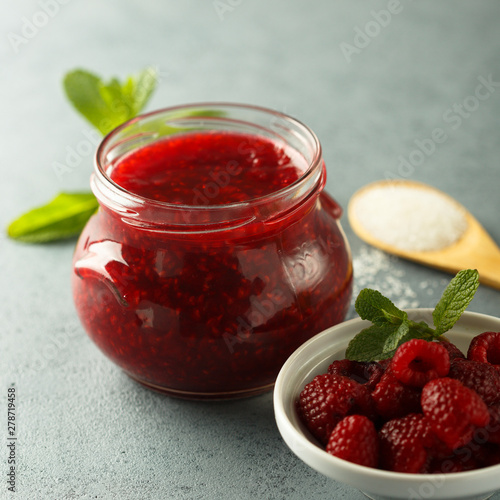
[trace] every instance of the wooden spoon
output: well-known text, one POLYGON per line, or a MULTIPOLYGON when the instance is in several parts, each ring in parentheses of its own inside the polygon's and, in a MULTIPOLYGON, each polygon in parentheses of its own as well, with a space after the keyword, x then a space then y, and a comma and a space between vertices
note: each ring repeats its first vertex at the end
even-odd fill
POLYGON ((495 288, 500 289, 500 249, 490 236, 473 215, 454 199, 441 191, 428 185, 419 182, 402 180, 374 182, 362 188, 353 195, 348 206, 348 218, 354 232, 364 241, 386 252, 442 270, 453 273, 469 268, 478 269, 481 283, 495 288), (394 246, 379 239, 362 225, 357 215, 356 204, 368 191, 375 188, 391 186, 401 186, 430 191, 443 197, 462 211, 466 221, 466 228, 459 238, 453 243, 437 250, 417 251, 411 251, 394 246))

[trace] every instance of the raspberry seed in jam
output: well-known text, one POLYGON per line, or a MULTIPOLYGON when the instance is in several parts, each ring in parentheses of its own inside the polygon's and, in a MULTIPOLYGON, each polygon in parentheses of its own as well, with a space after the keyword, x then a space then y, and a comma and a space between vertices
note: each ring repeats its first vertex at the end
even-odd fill
POLYGON ((73 290, 76 307, 83 325, 99 348, 138 382, 168 394, 193 398, 220 398, 253 395, 271 388, 282 364, 297 347, 317 333, 345 319, 352 291, 352 269, 349 251, 338 221, 342 209, 324 192, 325 170, 317 138, 303 125, 287 116, 258 108, 223 104, 205 105, 201 114, 195 106, 155 112, 124 124, 105 138, 98 151, 92 187, 101 206, 97 214, 89 221, 80 238, 74 257, 73 290), (206 110, 216 111, 208 117, 206 110))

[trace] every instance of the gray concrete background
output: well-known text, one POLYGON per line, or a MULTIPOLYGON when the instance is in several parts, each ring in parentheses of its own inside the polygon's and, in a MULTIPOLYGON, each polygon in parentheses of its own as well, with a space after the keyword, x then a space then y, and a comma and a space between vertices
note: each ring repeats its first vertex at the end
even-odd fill
MULTIPOLYGON (((453 195, 472 211, 499 243, 500 86, 493 86, 487 97, 474 108, 473 94, 481 76, 500 83, 500 3, 494 1, 380 1, 364 2, 232 0, 211 1, 95 0, 6 1, 0 21, 0 77, 1 227, 25 210, 49 200, 58 190, 86 190, 93 161, 89 153, 72 172, 58 178, 53 163, 65 161, 67 147, 77 147, 91 128, 68 106, 61 88, 62 74, 76 67, 85 67, 106 77, 123 76, 151 64, 158 67, 161 81, 148 109, 207 100, 235 101, 267 106, 291 114, 309 125, 321 139, 328 170, 327 190, 345 207, 354 191, 371 180, 401 176, 430 183, 453 195), (447 139, 425 155, 416 153, 418 140, 428 139, 436 128, 444 129, 447 139), (375 13, 394 5, 398 11, 385 21, 375 13), (422 164, 403 168, 401 157, 422 164), (460 117, 457 106, 464 104, 471 109, 460 117), (372 34, 363 40, 360 30, 372 34), (30 21, 39 25, 27 31, 30 21)), ((0 238, 1 285, 0 290, 0 406, 6 408, 7 387, 15 383, 18 395, 17 493, 9 496, 18 499, 297 499, 363 499, 358 491, 320 476, 297 459, 283 443, 274 423, 271 394, 243 401, 223 403, 187 402, 166 398, 139 387, 109 362, 85 336, 74 311, 69 288, 70 262, 75 241, 34 247, 9 241, 3 232, 0 238)), ((343 219, 354 257, 357 287, 377 286, 404 306, 433 307, 450 276, 375 252, 360 242, 343 219)), ((469 310, 499 316, 500 292, 481 286, 469 310)), ((0 498, 8 498, 5 416, 0 431, 0 498)))

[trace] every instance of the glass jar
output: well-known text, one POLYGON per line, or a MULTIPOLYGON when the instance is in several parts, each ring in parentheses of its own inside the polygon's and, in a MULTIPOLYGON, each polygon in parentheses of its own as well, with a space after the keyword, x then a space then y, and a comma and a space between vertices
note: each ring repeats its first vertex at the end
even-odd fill
MULTIPOLYGON (((318 332, 345 319, 352 292, 352 266, 350 252, 339 222, 341 207, 323 191, 326 175, 320 144, 313 132, 295 119, 267 109, 241 105, 216 103, 191 105, 161 110, 132 119, 106 136, 98 148, 91 186, 101 206, 80 235, 74 257, 72 280, 74 299, 81 322, 96 345, 131 377, 146 386, 174 396, 199 399, 249 396, 271 389, 282 364, 295 349, 318 332), (216 194, 232 182, 237 186, 236 167, 229 162, 225 174, 210 172, 210 181, 192 189, 192 203, 171 202, 167 200, 191 173, 184 169, 166 194, 167 201, 138 195, 114 181, 113 174, 120 162, 133 158, 138 167, 131 182, 155 184, 141 167, 141 154, 175 139, 223 137, 240 133, 243 142, 237 151, 249 153, 258 174, 259 153, 248 148, 249 139, 270 141, 304 166, 294 182, 274 190, 273 171, 267 171, 267 177, 254 183, 269 192, 235 202, 219 202, 216 194)), ((219 149, 205 146, 195 153, 191 144, 190 153, 209 156, 219 149)))

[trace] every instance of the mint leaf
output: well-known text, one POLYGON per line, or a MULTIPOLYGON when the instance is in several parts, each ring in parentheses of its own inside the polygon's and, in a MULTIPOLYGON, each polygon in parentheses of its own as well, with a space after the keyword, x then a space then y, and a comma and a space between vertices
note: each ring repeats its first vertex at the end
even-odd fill
POLYGON ((355 302, 355 309, 361 318, 377 324, 384 323, 389 323, 398 325, 407 318, 407 313, 397 308, 391 301, 376 290, 366 288, 361 290, 355 302))
POLYGON ((188 110, 170 111, 167 120, 164 115, 157 118, 151 118, 134 124, 134 127, 122 129, 121 134, 122 139, 128 137, 129 135, 134 136, 140 133, 146 134, 150 133, 154 133, 156 137, 162 137, 179 133, 200 130, 204 130, 207 126, 207 119, 227 116, 224 111, 198 108, 188 110))
POLYGON ((393 332, 386 340, 383 347, 383 353, 390 353, 395 351, 400 344, 402 340, 406 338, 410 330, 410 328, 408 320, 404 320, 393 332))
POLYGON ((63 84, 67 96, 75 108, 93 125, 102 133, 106 134, 122 123, 136 116, 145 106, 156 86, 157 80, 156 71, 152 68, 147 68, 135 76, 131 76, 122 84, 118 79, 114 78, 107 83, 103 82, 100 77, 85 70, 79 69, 67 73, 64 79, 63 84))
POLYGON ((31 243, 43 243, 70 237, 78 235, 84 227, 88 220, 96 211, 98 207, 98 203, 93 193, 68 193, 62 192, 46 205, 34 209, 26 213, 10 224, 7 231, 9 236, 14 239, 31 243))
POLYGON ((436 328, 436 332, 439 336, 451 329, 470 303, 479 285, 479 275, 477 270, 467 269, 459 272, 451 281, 445 290, 440 300, 433 311, 433 321, 436 328))
POLYGON ((63 82, 64 88, 68 98, 75 108, 93 125, 102 133, 105 134, 111 130, 115 121, 111 118, 112 114, 108 103, 102 95, 100 90, 101 82, 99 77, 83 70, 75 70, 66 75, 63 82))
MULTIPOLYGON (((107 83, 103 82, 100 77, 85 70, 79 69, 67 73, 64 78, 63 85, 68 98, 75 108, 93 125, 102 133, 106 134, 124 122, 136 116, 145 107, 157 84, 157 71, 152 68, 147 68, 136 75, 128 77, 123 85, 118 79, 114 78, 107 83)), ((92 193, 62 193, 46 205, 29 211, 11 223, 7 230, 8 235, 14 239, 32 243, 48 242, 77 235, 81 231, 92 214, 97 210, 98 204, 92 193)))
POLYGON ((451 281, 433 312, 433 319, 436 329, 432 328, 423 321, 417 322, 408 319, 407 313, 398 309, 391 301, 376 290, 368 289, 362 289, 356 300, 355 307, 361 318, 372 321, 374 326, 364 329, 351 340, 346 351, 346 357, 351 360, 362 361, 371 361, 390 358, 401 344, 411 339, 424 339, 430 341, 438 339, 455 324, 470 303, 479 285, 479 276, 477 270, 461 270, 451 281))
POLYGON ((124 93, 131 98, 133 110, 135 115, 139 114, 144 108, 155 90, 158 80, 158 76, 157 71, 153 68, 149 67, 137 74, 136 77, 129 77, 124 87, 124 93))
POLYGON ((400 327, 399 325, 385 324, 373 325, 359 332, 350 342, 346 350, 346 358, 355 361, 370 361, 389 358, 395 351, 386 349, 386 344, 390 343, 391 337, 397 333, 400 327))
POLYGON ((417 338, 429 340, 433 340, 439 338, 440 336, 438 333, 423 321, 417 323, 417 322, 411 320, 407 320, 409 325, 410 329, 409 335, 410 333, 411 338, 417 338))

